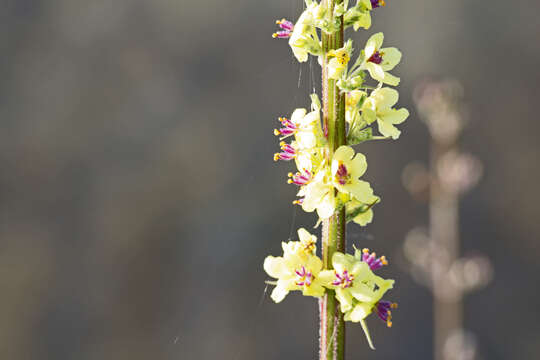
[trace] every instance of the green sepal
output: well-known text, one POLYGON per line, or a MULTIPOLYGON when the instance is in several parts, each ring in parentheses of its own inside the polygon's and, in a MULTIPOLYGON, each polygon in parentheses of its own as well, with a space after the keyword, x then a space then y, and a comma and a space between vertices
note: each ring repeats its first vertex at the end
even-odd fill
POLYGON ((339 17, 343 15, 345 13, 345 9, 346 9, 343 3, 339 3, 341 4, 337 4, 334 8, 334 15, 335 17, 339 17))
POLYGON ((372 350, 375 350, 375 348, 372 341, 369 330, 366 323, 365 319, 364 319, 360 321, 360 322, 365 335, 369 345, 372 350))
POLYGON ((347 212, 346 215, 346 222, 350 222, 351 221, 357 216, 370 210, 373 206, 379 202, 380 202, 380 198, 377 197, 375 201, 373 203, 369 204, 364 204, 355 208, 352 210, 347 212))
POLYGON ((310 95, 310 96, 312 103, 312 107, 311 105, 312 111, 320 111, 321 109, 321 104, 318 95, 315 93, 314 93, 310 95))
POLYGON ((361 72, 360 74, 356 76, 350 77, 344 79, 340 79, 337 83, 337 85, 343 92, 347 92, 355 90, 361 88, 363 84, 365 76, 365 72, 361 72))
POLYGON ((350 131, 347 137, 347 144, 351 145, 356 145, 369 140, 373 139, 373 133, 372 128, 367 128, 355 130, 357 129, 353 128, 352 127, 352 131, 350 131))

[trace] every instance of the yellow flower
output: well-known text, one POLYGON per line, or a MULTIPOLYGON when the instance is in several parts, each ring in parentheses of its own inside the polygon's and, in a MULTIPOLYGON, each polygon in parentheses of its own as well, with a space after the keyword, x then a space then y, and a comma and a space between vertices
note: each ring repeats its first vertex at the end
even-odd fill
POLYGON ((280 140, 288 137, 294 134, 298 149, 308 149, 316 146, 318 138, 322 138, 322 131, 320 128, 320 115, 319 111, 313 111, 309 113, 303 108, 294 109, 290 120, 284 117, 278 119, 281 123, 281 128, 273 130, 276 136, 280 136, 280 140))
POLYGON ((363 299, 371 300, 373 298, 370 295, 371 289, 364 283, 370 280, 372 275, 368 265, 364 262, 356 260, 352 255, 335 252, 332 258, 332 262, 333 270, 324 270, 320 273, 320 277, 324 282, 326 287, 335 291, 336 297, 340 303, 341 312, 346 312, 352 310, 353 304, 353 298, 359 297, 363 299))
POLYGON ((314 24, 314 18, 319 12, 319 5, 315 3, 311 3, 303 12, 296 23, 289 39, 289 43, 294 55, 300 63, 308 60, 308 54, 319 55, 323 52, 321 46, 314 24))
MULTIPOLYGON (((332 256, 332 262, 333 270, 325 270, 321 271, 319 276, 327 288, 335 290, 336 297, 340 303, 341 312, 342 310, 351 321, 359 321, 365 318, 370 313, 372 308, 393 285, 394 281, 390 279, 386 280, 374 274, 370 266, 375 263, 378 259, 372 260, 367 257, 371 262, 364 261, 362 256, 358 257, 337 252, 332 256), (361 309, 365 309, 365 316, 359 317, 361 309)), ((378 268, 373 265, 373 269, 378 268)))
POLYGON ((328 63, 328 78, 338 80, 346 69, 347 69, 347 65, 350 60, 350 56, 352 51, 352 42, 347 40, 347 43, 341 48, 329 51, 327 55, 330 59, 328 63))
POLYGON ((272 292, 271 297, 276 303, 281 302, 290 291, 298 290, 302 291, 303 295, 318 297, 324 295, 325 290, 319 277, 323 265, 321 259, 315 255, 315 247, 316 237, 310 234, 303 228, 298 231, 300 241, 282 243, 283 253, 283 257, 278 257, 268 256, 264 262, 264 270, 272 277, 277 279, 276 286, 272 292))
POLYGON ((373 192, 368 182, 357 179, 364 174, 367 168, 367 162, 365 156, 360 153, 355 154, 354 150, 348 146, 341 146, 334 153, 331 166, 332 180, 333 184, 340 192, 348 194, 360 201, 367 204, 372 198, 373 192))
POLYGON ((394 280, 381 278, 372 272, 388 264, 384 256, 377 258, 375 253, 369 253, 368 248, 361 251, 357 249, 354 256, 337 252, 332 257, 333 270, 324 270, 320 272, 319 276, 325 287, 334 290, 342 312, 346 321, 361 322, 364 331, 371 348, 374 348, 371 339, 365 320, 368 315, 375 311, 381 320, 385 321, 388 326, 392 326, 390 308, 397 308, 396 304, 381 300, 385 293, 393 287, 394 280))
POLYGON ((408 110, 404 108, 398 109, 391 108, 398 102, 399 94, 396 90, 389 88, 380 88, 373 91, 370 95, 364 102, 362 106, 362 115, 365 121, 370 124, 377 120, 379 131, 382 135, 395 139, 399 138, 401 132, 394 125, 404 122, 409 115, 408 110))
POLYGON ((371 36, 368 40, 364 49, 364 60, 360 68, 367 70, 372 78, 380 82, 395 86, 399 84, 400 79, 386 72, 392 70, 400 61, 401 57, 401 53, 396 47, 381 48, 384 38, 383 32, 379 32, 371 36))
POLYGON ((334 192, 334 187, 328 178, 327 169, 322 168, 309 183, 301 188, 297 195, 302 198, 297 202, 301 204, 303 210, 307 212, 312 212, 316 210, 319 218, 326 219, 333 215, 336 207, 334 192))

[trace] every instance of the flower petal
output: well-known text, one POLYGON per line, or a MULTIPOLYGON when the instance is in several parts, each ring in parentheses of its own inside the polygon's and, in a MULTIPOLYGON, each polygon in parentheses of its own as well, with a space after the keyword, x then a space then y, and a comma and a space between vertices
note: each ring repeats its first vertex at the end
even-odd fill
POLYGON ((371 286, 368 285, 361 282, 355 281, 353 286, 349 288, 351 293, 353 297, 362 302, 367 303, 373 303, 379 300, 376 295, 371 286))
POLYGON ((337 252, 333 254, 332 259, 332 265, 335 270, 340 273, 344 272, 346 270, 350 272, 351 268, 352 268, 355 261, 354 257, 348 254, 344 254, 340 252, 337 252))
POLYGON ((364 174, 367 169, 367 161, 365 156, 361 153, 357 153, 350 163, 349 168, 352 177, 356 178, 360 177, 364 174))
POLYGON ((353 148, 349 146, 345 145, 341 146, 335 151, 333 156, 333 160, 348 162, 351 160, 355 153, 353 148))
POLYGON ((312 111, 310 112, 305 116, 304 117, 300 123, 300 125, 305 126, 310 126, 316 124, 317 121, 320 121, 320 115, 319 111, 315 110, 317 111, 312 111))
POLYGON ((307 110, 303 108, 298 108, 293 111, 293 112, 290 120, 296 125, 300 124, 304 118, 307 112, 307 110))
MULTIPOLYGON (((298 170, 301 171, 305 170, 310 171, 311 171, 313 167, 312 162, 311 156, 308 151, 303 151, 298 153, 295 159, 296 165, 298 170)), ((302 195, 297 195, 300 196, 304 196, 302 195)))
POLYGON ((392 75, 390 73, 386 72, 384 72, 384 76, 382 82, 389 85, 393 86, 397 86, 399 83, 400 82, 400 78, 392 75))
POLYGON ((366 68, 370 74, 371 77, 375 80, 380 81, 378 82, 383 82, 385 77, 385 73, 381 66, 377 64, 370 62, 366 63, 366 68))
POLYGON ((351 183, 343 187, 347 190, 347 191, 359 201, 367 204, 373 195, 373 190, 368 182, 356 179, 354 179, 351 183))
POLYGON ((316 276, 318 276, 319 272, 320 272, 323 266, 322 260, 317 256, 309 256, 306 263, 306 268, 310 271, 316 276))
POLYGON ((297 142, 298 148, 299 149, 311 149, 315 147, 316 143, 316 137, 312 130, 314 129, 312 129, 304 131, 300 131, 295 134, 295 138, 297 142))
POLYGON ((285 261, 282 257, 278 257, 268 256, 265 260, 263 265, 264 269, 268 275, 274 278, 281 278, 286 276, 290 274, 289 270, 287 268, 285 261))
POLYGON ((299 239, 302 242, 307 242, 316 241, 317 237, 311 234, 304 228, 301 228, 297 231, 299 239))
POLYGON ((333 270, 323 270, 319 272, 318 278, 321 283, 325 286, 332 289, 335 287, 332 283, 335 278, 335 274, 333 270))
POLYGON ((367 124, 371 124, 372 123, 376 120, 376 112, 374 109, 366 107, 366 108, 363 109, 362 114, 363 119, 365 120, 367 124))
POLYGON ((340 287, 337 287, 335 290, 336 297, 340 304, 341 310, 342 312, 346 312, 352 309, 353 304, 353 300, 352 296, 348 290, 340 287))
POLYGON ((322 199, 318 207, 317 208, 317 212, 318 216, 322 219, 326 219, 333 215, 333 214, 335 210, 335 199, 334 195, 332 191, 329 191, 322 199))
POLYGON ((383 62, 381 63, 381 67, 382 67, 384 71, 389 71, 393 69, 400 61, 402 56, 401 52, 396 48, 395 47, 391 47, 389 48, 385 48, 380 51, 384 53, 383 58, 383 62))
POLYGON ((325 291, 325 288, 320 284, 316 282, 314 283, 313 283, 309 286, 304 286, 302 290, 303 295, 306 296, 320 297, 324 295, 325 291))
POLYGON ((361 213, 354 218, 353 217, 353 221, 361 226, 365 226, 373 221, 373 213, 372 209, 369 209, 369 210, 363 213, 361 213))
POLYGON ((384 38, 384 33, 383 35, 382 31, 371 36, 368 40, 365 47, 365 55, 366 59, 368 59, 372 56, 374 52, 381 48, 384 38))
POLYGON ((390 108, 396 104, 399 98, 399 94, 397 90, 390 88, 384 87, 375 90, 370 94, 376 104, 377 110, 382 110, 390 108))
POLYGON ((278 284, 274 289, 272 292, 271 297, 274 302, 278 303, 282 301, 286 296, 289 292, 289 291, 286 287, 280 286, 279 282, 278 284))
POLYGON ((345 320, 354 322, 358 322, 364 319, 371 313, 373 304, 359 303, 355 305, 353 309, 345 315, 345 320))
POLYGON ((386 122, 393 124, 399 124, 405 121, 409 115, 409 111, 404 108, 400 108, 402 109, 391 109, 384 112, 380 114, 380 117, 386 122))
POLYGON ((390 137, 395 140, 399 138, 401 132, 394 126, 390 123, 379 119, 377 120, 379 131, 383 136, 390 137))

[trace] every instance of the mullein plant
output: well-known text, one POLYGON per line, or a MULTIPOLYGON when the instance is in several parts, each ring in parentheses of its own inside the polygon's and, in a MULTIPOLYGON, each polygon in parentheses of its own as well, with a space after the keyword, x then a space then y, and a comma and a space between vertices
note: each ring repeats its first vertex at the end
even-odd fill
POLYGON ((295 24, 285 19, 276 21, 279 29, 272 37, 287 39, 293 54, 299 62, 306 62, 310 56, 316 56, 322 69, 322 105, 317 94, 311 94, 311 109, 296 108, 289 117, 279 117, 279 126, 274 132, 280 141, 280 151, 274 155, 274 160, 294 161, 297 170, 288 174, 288 183, 298 186, 297 199, 292 202, 307 212, 315 212, 322 226, 321 257, 316 254, 317 237, 303 228, 298 230, 298 241, 283 242, 283 255, 279 257, 268 256, 264 262, 264 269, 273 280, 267 282, 275 286, 270 297, 278 304, 292 291, 301 291, 303 295, 318 298, 320 311, 320 359, 344 359, 345 321, 359 322, 364 330, 370 347, 374 348, 365 320, 373 312, 391 327, 391 311, 398 305, 385 299, 385 294, 394 286, 394 280, 383 278, 376 274, 389 261, 366 249, 355 249, 353 254, 346 254, 345 229, 348 221, 364 227, 373 220, 373 207, 382 200, 374 192, 370 184, 362 178, 367 169, 367 157, 351 147, 370 140, 387 139, 399 139, 400 131, 396 126, 408 118, 409 112, 405 108, 396 109, 399 93, 391 87, 399 84, 400 79, 391 73, 402 57, 400 51, 394 47, 383 47, 383 32, 371 35, 361 50, 355 52, 351 38, 344 42, 344 29, 368 29, 371 25, 371 12, 386 5, 383 0, 356 0, 354 5, 347 0, 305 0, 305 8, 295 24))

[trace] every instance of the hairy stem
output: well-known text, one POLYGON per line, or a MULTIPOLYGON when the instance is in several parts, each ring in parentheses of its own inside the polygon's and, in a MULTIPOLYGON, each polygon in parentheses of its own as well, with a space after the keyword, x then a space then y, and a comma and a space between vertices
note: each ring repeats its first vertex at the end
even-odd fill
MULTIPOLYGON (((328 78, 328 51, 339 48, 343 46, 343 16, 340 20, 341 25, 339 30, 332 34, 322 34, 323 61, 322 70, 322 84, 323 118, 324 132, 327 137, 329 146, 328 161, 332 158, 334 151, 340 146, 346 144, 345 121, 345 95, 341 94, 334 80, 328 78)), ((320 343, 319 352, 321 360, 343 360, 345 351, 345 326, 343 317, 333 291, 327 291, 326 295, 320 300, 320 343)), ((332 269, 331 258, 336 251, 345 252, 345 230, 346 224, 345 209, 341 208, 331 217, 323 222, 322 239, 322 256, 325 269, 332 269)), ((331 12, 335 5, 341 3, 343 0, 323 0, 322 4, 331 12)))

